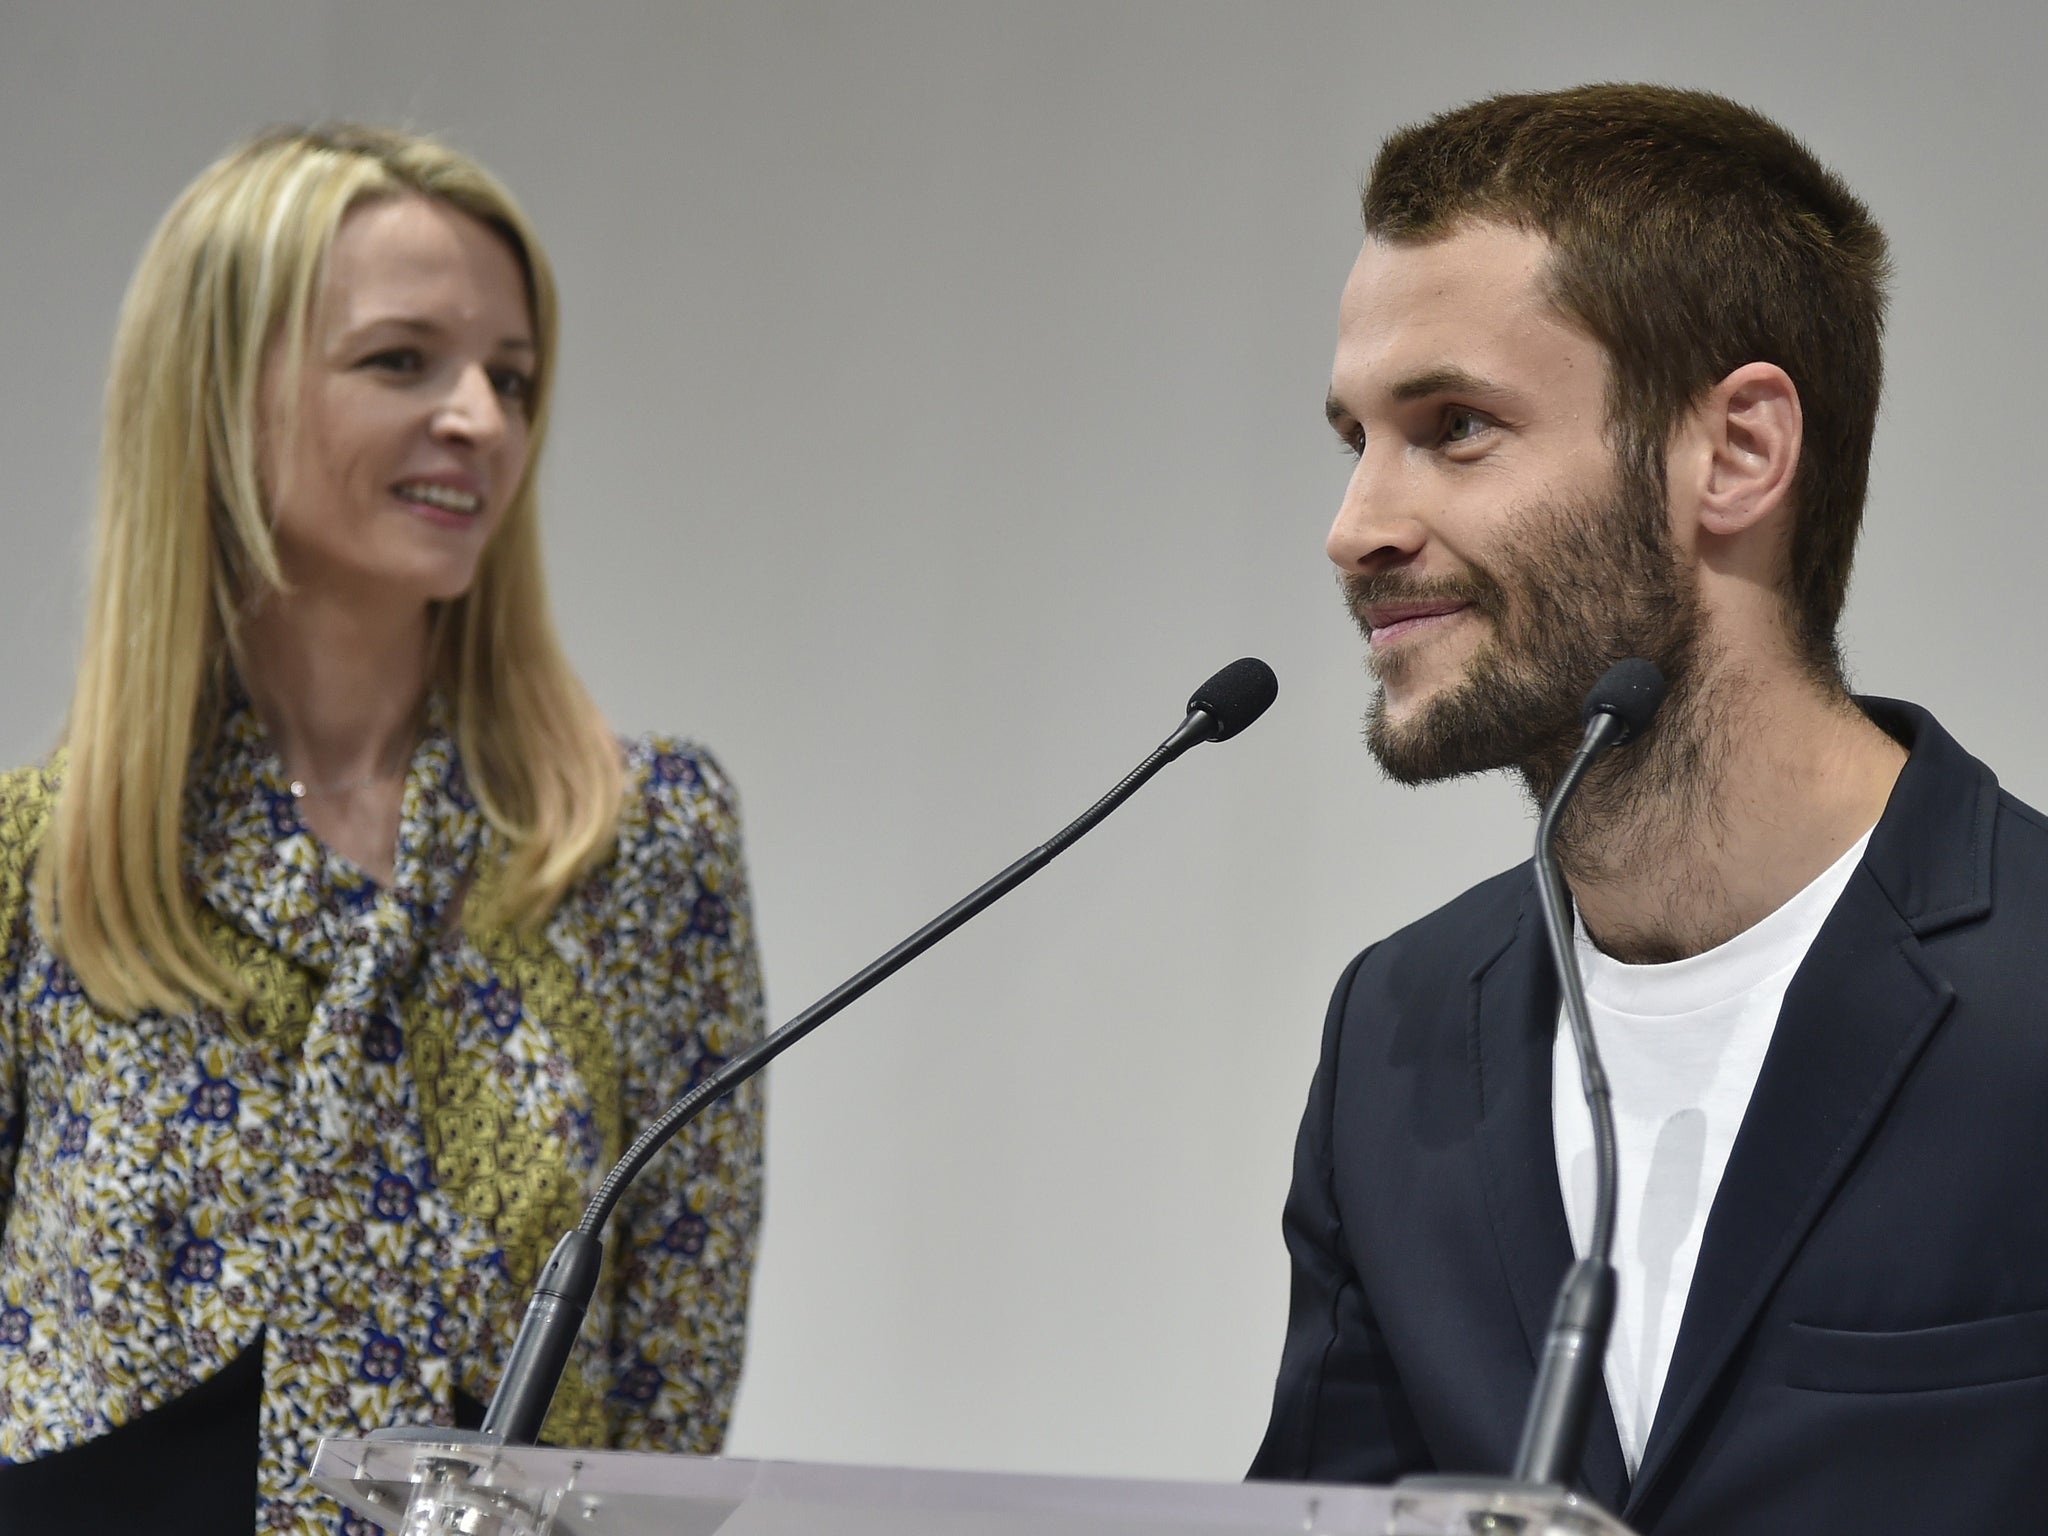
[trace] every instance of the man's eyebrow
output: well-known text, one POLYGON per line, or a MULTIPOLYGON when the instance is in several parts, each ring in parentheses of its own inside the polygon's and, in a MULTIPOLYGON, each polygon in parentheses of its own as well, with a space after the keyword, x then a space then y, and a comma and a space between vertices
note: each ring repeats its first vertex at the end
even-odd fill
POLYGON ((1484 397, 1498 397, 1508 392, 1504 386, 1480 377, 1454 365, 1442 365, 1407 377, 1394 384, 1388 392, 1395 401, 1406 402, 1448 394, 1484 397))
POLYGON ((1339 428, 1343 422, 1350 418, 1350 412, 1338 399, 1333 391, 1326 396, 1325 409, 1326 419, 1333 428, 1339 428))

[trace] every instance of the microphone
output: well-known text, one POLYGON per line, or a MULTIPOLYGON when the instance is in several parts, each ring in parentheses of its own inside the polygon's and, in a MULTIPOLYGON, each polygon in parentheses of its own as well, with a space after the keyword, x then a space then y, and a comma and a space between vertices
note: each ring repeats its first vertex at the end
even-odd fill
POLYGON ((1652 721, 1665 693, 1665 679, 1649 661, 1629 658, 1607 670, 1586 697, 1582 743, 1550 797, 1539 820, 1535 852, 1537 885, 1549 947, 1562 991, 1592 1121, 1596 1163, 1596 1210, 1588 1252, 1576 1261, 1560 1287, 1523 1428, 1513 1474, 1518 1482, 1567 1486, 1580 1457, 1596 1394, 1600 1390, 1615 1301, 1615 1274, 1611 1261, 1616 1194, 1615 1135, 1609 1087, 1598 1057, 1573 944, 1569 901, 1555 855, 1555 834, 1563 812, 1594 761, 1606 751, 1639 737, 1652 721))
POLYGON ((1666 682, 1656 665, 1642 658, 1630 658, 1614 664, 1595 684, 1586 697, 1582 718, 1590 734, 1604 715, 1608 719, 1601 729, 1614 731, 1596 751, 1630 742, 1646 730, 1660 707, 1666 692, 1666 682))
POLYGON ((1256 721, 1277 697, 1277 680, 1270 666, 1255 658, 1241 658, 1217 672, 1190 696, 1187 707, 1190 715, 1183 729, 1192 724, 1197 714, 1205 715, 1213 724, 1213 734, 1207 739, 1228 740, 1256 721))
POLYGON ((482 1426, 483 1435, 511 1444, 531 1444, 540 1429, 595 1288, 603 1252, 599 1232, 633 1178, 668 1140, 713 1102, 732 1091, 805 1035, 1037 872, 1116 809, 1159 770, 1200 742, 1228 740, 1257 720, 1277 697, 1277 679, 1265 662, 1245 657, 1216 672, 1189 700, 1187 716, 1171 736, 1081 816, 791 1020, 712 1073, 639 1134, 593 1196, 578 1227, 563 1237, 543 1269, 482 1426))

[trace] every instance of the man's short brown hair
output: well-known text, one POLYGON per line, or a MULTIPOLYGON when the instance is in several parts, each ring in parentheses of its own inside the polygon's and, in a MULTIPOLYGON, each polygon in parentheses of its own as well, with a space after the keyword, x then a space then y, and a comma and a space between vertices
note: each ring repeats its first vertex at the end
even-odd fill
POLYGON ((1367 234, 1392 242, 1430 241, 1475 218, 1538 231, 1556 247, 1550 280, 1557 305, 1602 344, 1611 359, 1609 425, 1627 464, 1662 475, 1665 448, 1684 414, 1736 367, 1759 360, 1784 368, 1798 390, 1804 416, 1802 455, 1795 481, 1788 603, 1794 640, 1805 663, 1831 679, 1842 676, 1836 637, 1864 503, 1881 380, 1881 339, 1888 267, 1885 238, 1862 203, 1789 132, 1760 114, 1711 93, 1656 86, 1601 84, 1548 93, 1497 95, 1398 131, 1381 147, 1362 198, 1367 234))

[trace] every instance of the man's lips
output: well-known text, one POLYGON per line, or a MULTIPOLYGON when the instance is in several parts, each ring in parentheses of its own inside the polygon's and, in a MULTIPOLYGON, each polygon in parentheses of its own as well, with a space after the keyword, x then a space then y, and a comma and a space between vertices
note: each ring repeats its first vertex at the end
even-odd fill
POLYGON ((1371 605, 1364 612, 1371 645, 1378 646, 1443 623, 1473 606, 1466 600, 1440 600, 1431 602, 1392 603, 1371 605))

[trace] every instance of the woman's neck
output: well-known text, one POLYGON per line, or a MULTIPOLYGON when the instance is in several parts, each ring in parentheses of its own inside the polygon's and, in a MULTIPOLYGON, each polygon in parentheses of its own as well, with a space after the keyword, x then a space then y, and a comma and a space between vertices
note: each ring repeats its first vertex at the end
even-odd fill
POLYGON ((245 619, 239 660, 243 683, 290 777, 313 787, 401 774, 418 736, 420 708, 429 684, 430 619, 425 608, 376 614, 305 595, 261 603, 245 619))

